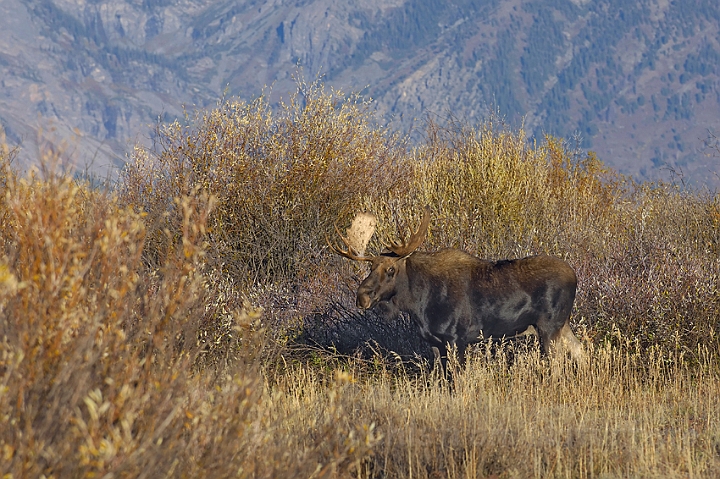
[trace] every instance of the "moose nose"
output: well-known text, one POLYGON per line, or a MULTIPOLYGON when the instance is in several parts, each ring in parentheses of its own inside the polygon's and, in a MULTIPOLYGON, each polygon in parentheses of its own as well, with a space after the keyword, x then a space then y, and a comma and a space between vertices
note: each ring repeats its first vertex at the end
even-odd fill
POLYGON ((359 308, 366 310, 370 308, 372 302, 369 295, 365 294, 358 294, 356 303, 359 308))

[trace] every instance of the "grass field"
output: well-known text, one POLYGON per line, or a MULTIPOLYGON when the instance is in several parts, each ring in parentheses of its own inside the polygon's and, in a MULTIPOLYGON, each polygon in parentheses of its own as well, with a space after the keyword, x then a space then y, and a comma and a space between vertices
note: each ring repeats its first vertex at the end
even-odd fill
POLYGON ((424 142, 413 146, 372 122, 372 105, 357 97, 298 82, 298 95, 275 111, 261 98, 251 102, 227 101, 175 124, 158 125, 154 149, 136 149, 116 183, 101 189, 52 169, 52 153, 41 172, 20 173, 13 166, 14 150, 3 147, 0 207, 0 469, 1 477, 364 477, 375 478, 718 477, 720 473, 720 364, 718 333, 720 321, 720 195, 669 184, 638 184, 605 168, 600 160, 553 137, 534 142, 493 118, 480 126, 428 124, 424 142), (430 354, 406 317, 386 318, 354 308, 354 290, 367 272, 360 266, 330 253, 324 238, 362 209, 374 212, 380 221, 369 251, 417 224, 426 203, 434 213, 424 249, 457 247, 491 260, 545 253, 560 256, 575 268, 580 282, 571 325, 590 353, 590 363, 580 368, 565 357, 542 358, 532 339, 479 346, 450 384, 428 365, 430 354))

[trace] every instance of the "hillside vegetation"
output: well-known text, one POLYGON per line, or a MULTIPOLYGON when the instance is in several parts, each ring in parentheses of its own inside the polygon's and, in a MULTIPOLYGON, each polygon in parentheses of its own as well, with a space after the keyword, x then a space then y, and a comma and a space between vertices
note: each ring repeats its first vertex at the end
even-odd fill
POLYGON ((478 126, 428 124, 424 141, 414 148, 372 121, 372 105, 360 98, 299 81, 297 94, 277 111, 263 98, 247 103, 229 99, 178 122, 157 126, 154 149, 136 148, 117 185, 101 190, 52 169, 53 154, 44 159, 45 170, 22 175, 12 166, 17 151, 2 149, 0 310, 0 475, 9 477, 713 477, 720 473, 720 372, 717 334, 720 318, 720 197, 701 191, 687 191, 670 184, 635 184, 560 139, 549 137, 537 144, 492 118, 478 126), (467 370, 456 371, 452 385, 426 364, 427 351, 407 318, 386 318, 354 309, 354 290, 366 271, 331 253, 325 243, 361 209, 374 212, 380 223, 368 251, 416 226, 426 203, 434 213, 424 249, 455 247, 492 259, 547 253, 562 257, 576 269, 580 286, 571 324, 590 352, 590 364, 579 368, 564 358, 543 359, 532 340, 482 344, 471 353, 467 370))
POLYGON ((397 131, 417 133, 426 114, 444 117, 451 113, 470 122, 479 122, 491 111, 499 111, 514 128, 524 127, 529 137, 541 139, 545 133, 567 138, 577 135, 584 148, 592 148, 608 165, 639 180, 668 178, 668 166, 688 181, 720 188, 720 178, 713 174, 720 160, 706 156, 705 138, 720 131, 720 3, 715 0, 410 0, 347 2, 312 0, 289 4, 270 1, 190 0, 186 2, 117 0, 71 1, 49 0, 4 0, 0 5, 0 120, 11 142, 25 146, 18 160, 35 164, 35 142, 67 140, 77 145, 75 161, 97 172, 122 168, 128 145, 146 137, 147 125, 160 117, 169 122, 183 116, 183 105, 209 106, 226 93, 248 99, 266 87, 273 103, 294 89, 293 73, 301 66, 308 76, 324 75, 328 84, 352 91, 364 90, 377 101, 377 113, 397 131))

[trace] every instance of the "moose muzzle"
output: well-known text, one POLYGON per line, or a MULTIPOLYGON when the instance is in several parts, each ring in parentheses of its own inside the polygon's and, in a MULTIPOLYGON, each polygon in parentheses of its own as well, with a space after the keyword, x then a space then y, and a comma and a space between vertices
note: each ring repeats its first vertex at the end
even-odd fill
POLYGON ((358 291, 356 304, 360 308, 364 310, 370 309, 373 305, 373 301, 369 294, 359 291, 358 291))

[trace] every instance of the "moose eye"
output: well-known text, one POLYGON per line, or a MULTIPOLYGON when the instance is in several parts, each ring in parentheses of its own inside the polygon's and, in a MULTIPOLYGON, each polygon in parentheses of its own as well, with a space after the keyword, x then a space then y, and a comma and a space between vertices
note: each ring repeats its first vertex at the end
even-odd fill
POLYGON ((387 274, 391 276, 394 276, 395 272, 395 270, 394 266, 392 266, 387 269, 387 274))

